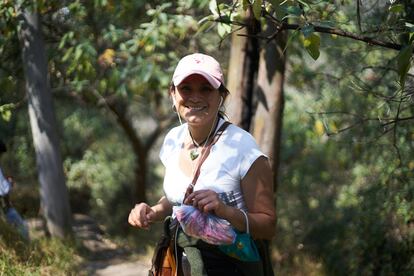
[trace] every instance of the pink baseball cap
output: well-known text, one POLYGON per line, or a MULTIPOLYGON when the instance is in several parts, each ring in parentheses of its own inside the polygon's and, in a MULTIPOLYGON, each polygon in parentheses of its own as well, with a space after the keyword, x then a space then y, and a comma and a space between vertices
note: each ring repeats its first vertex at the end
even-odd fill
POLYGON ((181 59, 177 65, 172 78, 174 85, 177 86, 186 78, 191 75, 196 74, 202 75, 215 89, 219 88, 221 84, 224 84, 224 79, 222 71, 220 65, 217 60, 210 56, 203 54, 199 53, 195 53, 186 56, 181 59))

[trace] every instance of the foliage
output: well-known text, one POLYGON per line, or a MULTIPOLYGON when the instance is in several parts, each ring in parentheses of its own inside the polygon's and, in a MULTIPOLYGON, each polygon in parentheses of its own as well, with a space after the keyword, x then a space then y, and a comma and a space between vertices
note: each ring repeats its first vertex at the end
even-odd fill
MULTIPOLYGON (((400 165, 398 157, 389 145, 385 145, 355 141, 360 136, 352 135, 352 140, 342 137, 335 139, 327 137, 325 133, 320 131, 318 119, 306 113, 310 111, 309 102, 319 102, 316 95, 291 92, 287 95, 289 100, 285 112, 282 166, 280 179, 282 184, 278 194, 278 229, 277 249, 280 254, 280 270, 285 271, 293 268, 290 264, 295 257, 308 256, 316 263, 321 262, 327 274, 343 275, 356 274, 373 275, 394 273, 408 276, 413 270, 413 230, 411 222, 413 218, 413 174, 409 164, 400 165)), ((413 154, 412 145, 404 144, 404 150, 409 156, 413 154)), ((363 134, 371 133, 366 127, 363 134)), ((299 268, 302 263, 296 263, 299 268)))
MULTIPOLYGON (((329 43, 316 64, 302 55, 295 47, 290 46, 290 72, 287 82, 287 103, 285 111, 282 158, 281 185, 278 196, 279 234, 278 246, 282 271, 292 269, 289 263, 294 256, 306 256, 316 263, 322 262, 326 274, 344 275, 355 274, 371 275, 384 274, 410 275, 414 271, 412 214, 413 206, 413 167, 412 158, 414 151, 412 142, 413 125, 403 120, 398 122, 396 118, 409 118, 413 116, 413 102, 409 95, 411 88, 403 90, 396 81, 398 74, 390 65, 395 63, 395 54, 390 50, 368 49, 363 45, 338 38, 329 43)), ((406 82, 410 88, 412 80, 408 77, 406 82)))
POLYGON ((322 40, 319 33, 327 33, 332 35, 332 39, 339 35, 364 42, 370 45, 376 45, 399 50, 399 54, 395 57, 401 86, 404 86, 406 76, 411 65, 414 41, 414 14, 411 1, 391 1, 387 3, 380 1, 366 3, 351 1, 342 1, 338 3, 329 1, 293 0, 282 1, 278 0, 270 1, 248 0, 228 2, 212 0, 209 5, 213 15, 207 16, 203 22, 210 27, 213 21, 217 23, 219 36, 224 36, 240 27, 246 25, 239 19, 244 15, 246 10, 250 10, 255 18, 261 21, 263 30, 270 25, 274 26, 276 31, 269 36, 261 38, 272 41, 282 30, 292 30, 290 41, 298 39, 302 46, 314 60, 319 59, 320 47, 329 39, 326 35, 322 40))

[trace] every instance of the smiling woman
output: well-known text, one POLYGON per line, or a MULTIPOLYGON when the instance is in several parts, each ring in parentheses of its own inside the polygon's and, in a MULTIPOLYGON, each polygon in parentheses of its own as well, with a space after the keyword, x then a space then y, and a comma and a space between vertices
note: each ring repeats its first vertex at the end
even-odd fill
MULTIPOLYGON (((197 53, 183 57, 176 67, 169 92, 179 119, 183 119, 186 123, 172 129, 166 136, 159 156, 166 169, 163 186, 165 195, 153 206, 141 202, 130 211, 129 222, 134 227, 148 229, 153 222, 161 220, 172 214, 174 224, 184 226, 173 229, 173 249, 177 260, 176 275, 251 275, 252 271, 257 275, 273 275, 263 267, 263 260, 248 261, 236 259, 234 254, 227 255, 219 250, 221 244, 207 242, 228 234, 220 232, 230 228, 235 234, 247 231, 246 235, 261 239, 271 239, 275 231, 275 215, 273 194, 272 173, 267 158, 258 147, 254 139, 249 133, 226 121, 220 109, 224 103, 229 92, 225 87, 223 74, 219 63, 211 56, 197 53), (195 210, 188 220, 182 221, 177 213, 182 205, 191 205, 195 210), (205 215, 213 219, 209 221, 223 220, 224 224, 215 228, 210 224, 203 224, 205 215), (206 237, 193 233, 204 233, 206 237)), ((233 240, 238 240, 239 234, 233 240)), ((238 243, 234 248, 240 247, 238 243)))

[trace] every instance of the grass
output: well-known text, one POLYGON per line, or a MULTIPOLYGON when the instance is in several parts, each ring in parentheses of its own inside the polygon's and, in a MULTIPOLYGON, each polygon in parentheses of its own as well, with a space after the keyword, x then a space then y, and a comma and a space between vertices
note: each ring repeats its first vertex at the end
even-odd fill
POLYGON ((7 275, 76 275, 76 269, 80 260, 76 253, 76 246, 75 242, 68 240, 61 240, 54 238, 42 238, 28 242, 21 239, 15 230, 0 218, 0 276, 7 275))

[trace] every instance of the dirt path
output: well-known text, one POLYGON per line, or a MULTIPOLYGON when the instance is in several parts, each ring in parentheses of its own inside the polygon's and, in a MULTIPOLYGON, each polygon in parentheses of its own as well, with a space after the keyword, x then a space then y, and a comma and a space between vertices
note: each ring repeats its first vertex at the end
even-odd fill
MULTIPOLYGON (((137 262, 122 262, 118 264, 103 264, 103 267, 99 268, 99 266, 91 275, 108 276, 114 275, 119 276, 147 276, 148 274, 148 266, 140 261, 135 261, 137 262)), ((96 264, 97 266, 102 265, 100 264, 96 264)))
POLYGON ((104 233, 97 223, 91 218, 85 215, 77 214, 74 217, 74 224, 73 228, 78 239, 82 241, 83 246, 89 251, 87 254, 87 262, 85 263, 84 270, 87 275, 110 276, 108 275, 125 276, 144 276, 148 275, 148 269, 150 265, 149 260, 139 256, 131 257, 135 255, 126 249, 120 247, 116 244, 108 239, 105 238, 104 233))

